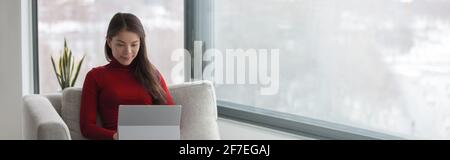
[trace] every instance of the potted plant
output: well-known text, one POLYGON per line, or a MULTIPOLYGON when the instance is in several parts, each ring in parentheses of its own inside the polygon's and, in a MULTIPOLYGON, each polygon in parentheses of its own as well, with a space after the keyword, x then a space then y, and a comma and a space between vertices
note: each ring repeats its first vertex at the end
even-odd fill
POLYGON ((51 60, 53 67, 54 72, 57 78, 57 79, 62 91, 66 88, 74 86, 79 73, 80 69, 85 57, 85 54, 82 58, 77 64, 75 67, 75 63, 76 65, 75 59, 72 54, 72 52, 68 47, 66 39, 64 39, 64 46, 62 54, 56 64, 53 56, 51 56, 51 60), (55 65, 58 64, 58 66, 55 65))

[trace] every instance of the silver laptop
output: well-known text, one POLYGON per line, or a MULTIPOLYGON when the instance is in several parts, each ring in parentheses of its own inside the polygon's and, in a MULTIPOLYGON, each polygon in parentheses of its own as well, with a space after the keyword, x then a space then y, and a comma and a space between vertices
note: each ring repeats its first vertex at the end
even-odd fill
POLYGON ((181 105, 119 105, 118 126, 118 139, 121 140, 180 140, 180 129, 181 109, 181 105))

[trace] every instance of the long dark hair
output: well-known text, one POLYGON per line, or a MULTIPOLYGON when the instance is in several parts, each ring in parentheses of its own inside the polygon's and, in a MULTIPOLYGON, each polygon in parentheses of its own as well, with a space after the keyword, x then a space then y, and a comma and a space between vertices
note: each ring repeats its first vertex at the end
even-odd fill
MULTIPOLYGON (((135 15, 128 13, 116 13, 112 18, 109 24, 106 37, 107 41, 112 39, 112 37, 116 36, 119 32, 124 30, 136 33, 140 38, 140 47, 136 57, 130 65, 131 68, 135 77, 145 88, 149 94, 153 99, 154 104, 166 104, 166 94, 164 90, 160 84, 160 74, 157 70, 154 65, 152 65, 148 59, 146 46, 145 39, 145 34, 143 26, 140 21, 135 15)), ((108 62, 113 58, 112 51, 107 42, 105 44, 105 56, 108 62)))

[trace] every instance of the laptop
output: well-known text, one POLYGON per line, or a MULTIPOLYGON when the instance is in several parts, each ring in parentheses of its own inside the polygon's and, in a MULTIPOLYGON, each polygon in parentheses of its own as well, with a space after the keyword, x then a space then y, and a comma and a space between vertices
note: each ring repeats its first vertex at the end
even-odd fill
POLYGON ((180 129, 181 109, 181 105, 119 105, 118 122, 118 139, 121 140, 180 140, 180 129))

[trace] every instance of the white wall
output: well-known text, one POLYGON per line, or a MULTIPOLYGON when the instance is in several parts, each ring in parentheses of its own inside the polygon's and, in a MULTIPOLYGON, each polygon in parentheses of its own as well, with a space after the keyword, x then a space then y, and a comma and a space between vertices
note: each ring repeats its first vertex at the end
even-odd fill
POLYGON ((22 139, 22 133, 21 129, 22 123, 22 95, 24 94, 22 86, 22 43, 21 32, 22 28, 21 23, 21 4, 24 0, 20 1, 16 0, 1 0, 0 3, 0 78, 0 139, 22 139))
POLYGON ((219 130, 220 136, 222 140, 312 140, 312 138, 296 135, 267 128, 253 125, 241 122, 222 118, 218 119, 219 130))

